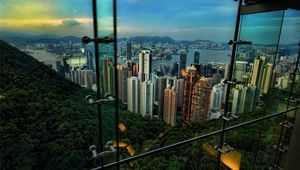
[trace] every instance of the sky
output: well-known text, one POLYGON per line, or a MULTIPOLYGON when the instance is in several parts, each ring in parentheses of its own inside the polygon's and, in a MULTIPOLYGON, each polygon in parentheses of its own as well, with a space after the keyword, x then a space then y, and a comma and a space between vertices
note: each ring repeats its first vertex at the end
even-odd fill
MULTIPOLYGON (((211 0, 207 1, 197 0, 117 0, 117 29, 119 37, 144 36, 169 36, 176 40, 187 40, 206 39, 221 42, 226 42, 233 37, 237 8, 237 2, 230 0, 211 0)), ((80 37, 84 35, 93 36, 92 1, 86 0, 0 0, 0 31, 7 31, 27 33, 35 35, 46 34, 53 34, 61 36, 75 35, 80 37)), ((276 40, 275 33, 278 33, 280 26, 279 26, 283 12, 275 13, 263 15, 251 15, 244 17, 242 23, 246 26, 242 31, 241 36, 247 40, 250 39, 258 43, 269 43, 276 40)), ((112 22, 112 0, 97 0, 98 18, 98 28, 99 36, 111 35, 113 31, 112 22)), ((285 26, 288 33, 295 32, 299 33, 294 35, 286 34, 287 38, 283 38, 282 41, 298 40, 299 42, 300 37, 300 12, 285 12, 285 26)))

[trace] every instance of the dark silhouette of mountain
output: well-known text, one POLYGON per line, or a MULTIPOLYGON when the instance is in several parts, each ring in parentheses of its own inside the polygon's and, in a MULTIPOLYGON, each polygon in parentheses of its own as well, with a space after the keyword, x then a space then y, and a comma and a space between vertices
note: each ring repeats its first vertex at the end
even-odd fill
POLYGON ((21 33, 5 31, 0 31, 0 39, 1 39, 7 42, 12 43, 16 45, 25 45, 29 43, 53 43, 66 42, 66 43, 70 41, 78 43, 82 42, 80 37, 73 36, 69 36, 61 37, 56 35, 50 34, 33 35, 21 33))
POLYGON ((146 36, 135 36, 137 37, 133 37, 129 38, 131 39, 131 41, 139 43, 145 43, 149 42, 156 43, 160 42, 161 43, 166 43, 173 44, 176 42, 173 39, 167 36, 160 37, 158 36, 152 36, 154 37, 146 36))

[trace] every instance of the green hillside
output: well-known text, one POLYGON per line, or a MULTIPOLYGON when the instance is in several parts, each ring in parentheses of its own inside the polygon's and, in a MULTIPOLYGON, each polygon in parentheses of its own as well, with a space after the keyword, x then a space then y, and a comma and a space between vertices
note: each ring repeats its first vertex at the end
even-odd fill
POLYGON ((0 102, 0 122, 1 127, 0 131, 1 135, 0 150, 1 169, 78 169, 84 165, 91 155, 88 149, 90 145, 96 143, 97 127, 96 111, 94 107, 89 106, 85 103, 84 98, 90 92, 61 77, 54 71, 42 64, 32 57, 11 46, 3 41, 0 41, 0 95, 4 96, 0 102))

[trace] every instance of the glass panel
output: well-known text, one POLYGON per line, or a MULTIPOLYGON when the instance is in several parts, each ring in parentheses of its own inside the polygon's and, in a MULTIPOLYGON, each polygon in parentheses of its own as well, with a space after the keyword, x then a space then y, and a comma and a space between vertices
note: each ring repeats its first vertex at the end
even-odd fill
MULTIPOLYGON (((177 147, 171 149, 152 156, 149 156, 145 158, 141 158, 123 165, 122 164, 121 169, 158 169, 156 170, 163 169, 171 170, 190 169, 212 169, 210 170, 216 169, 216 154, 217 150, 213 147, 215 146, 210 143, 210 141, 217 137, 215 136, 206 139, 195 142, 177 147)), ((146 144, 149 146, 154 144, 154 142, 146 144)))
MULTIPOLYGON (((277 87, 281 89, 285 93, 284 99, 290 98, 290 100, 286 101, 288 105, 287 108, 292 108, 299 105, 300 92, 299 89, 299 57, 300 53, 298 44, 300 39, 299 35, 300 33, 298 20, 300 17, 300 12, 293 10, 288 10, 285 12, 285 16, 282 29, 282 33, 280 41, 280 45, 279 58, 277 61, 277 83, 277 87), (285 80, 285 86, 281 85, 281 80, 285 80), (298 63, 298 69, 296 67, 298 63)), ((280 142, 283 146, 288 148, 290 143, 290 139, 292 134, 293 129, 293 124, 295 123, 296 111, 292 111, 287 113, 286 117, 282 117, 282 122, 285 122, 281 130, 282 132, 282 138, 280 142)), ((279 151, 277 158, 276 163, 280 168, 284 168, 286 158, 288 153, 286 152, 289 150, 284 150, 284 152, 279 151)))
MULTIPOLYGON (((251 45, 238 44, 237 54, 235 57, 232 79, 236 84, 231 85, 230 96, 230 114, 227 114, 227 120, 223 122, 228 127, 247 121, 264 116, 268 114, 275 113, 286 109, 286 102, 281 101, 282 93, 280 90, 273 88, 274 86, 273 71, 276 59, 277 47, 279 40, 282 23, 283 11, 273 11, 275 12, 258 13, 241 16, 241 20, 238 40, 243 41, 251 41, 251 45)), ((264 126, 267 126, 269 122, 263 122, 254 124, 247 127, 230 132, 225 132, 224 143, 240 151, 242 154, 241 169, 252 169, 259 156, 269 153, 269 149, 265 151, 257 150, 262 142, 262 135, 264 126)), ((272 143, 277 143, 276 138, 272 143)), ((274 153, 275 149, 272 147, 274 153)), ((266 162, 261 164, 266 164, 266 162)))
POLYGON ((121 118, 127 128, 125 132, 121 134, 121 139, 133 146, 136 152, 133 154, 123 153, 122 158, 142 153, 220 129, 222 122, 218 119, 223 108, 224 102, 224 87, 221 82, 228 72, 228 64, 230 60, 230 47, 226 42, 233 37, 237 3, 233 1, 221 1, 213 0, 208 2, 191 0, 185 1, 175 0, 177 1, 118 1, 118 77, 121 118))
MULTIPOLYGON (((255 165, 255 169, 268 169, 272 167, 273 167, 274 161, 276 155, 276 151, 278 142, 280 135, 282 116, 277 117, 265 120, 265 121, 259 124, 260 131, 259 133, 260 137, 259 148, 256 156, 255 165)), ((281 150, 284 147, 280 147, 281 150)))
MULTIPOLYGON (((222 151, 224 156, 232 157, 234 162, 238 165, 236 168, 231 168, 234 169, 253 169, 254 161, 257 153, 258 147, 260 143, 260 130, 261 124, 259 123, 254 123, 250 125, 249 125, 226 132, 225 135, 223 147, 221 150, 222 151)), ((228 167, 223 166, 222 164, 221 169, 228 169, 228 167)), ((221 159, 222 161, 222 156, 221 159)))
POLYGON ((281 91, 277 88, 274 88, 275 82, 275 76, 274 72, 277 49, 280 34, 283 15, 283 11, 276 11, 272 12, 244 15, 241 18, 241 22, 239 34, 239 40, 246 41, 251 41, 252 45, 239 45, 237 54, 235 60, 233 74, 233 79, 239 82, 231 87, 231 114, 238 119, 235 120, 233 124, 260 117, 265 115, 282 111, 286 109, 286 104, 280 100, 283 96, 281 91))
MULTIPOLYGON (((111 101, 105 102, 100 105, 101 108, 102 130, 100 134, 102 139, 103 147, 103 151, 111 151, 109 146, 111 145, 117 150, 116 137, 116 106, 117 102, 116 97, 116 83, 115 68, 116 62, 114 59, 114 43, 103 43, 98 43, 99 48, 99 76, 97 77, 100 81, 100 88, 99 92, 100 94, 100 98, 107 99, 114 99, 111 101)), ((108 38, 113 39, 114 32, 113 21, 113 0, 97 0, 96 3, 97 12, 97 16, 98 38, 108 38)), ((104 164, 116 161, 116 153, 112 153, 103 157, 104 164)))
POLYGON ((41 1, 29 0, 24 1, 14 0, 2 0, 0 4, 0 91, 1 157, 1 169, 81 169, 90 158, 89 146, 95 144, 97 139, 97 112, 95 106, 91 106, 84 100, 87 95, 95 95, 94 74, 91 68, 87 68, 87 59, 93 54, 93 50, 82 50, 81 37, 85 35, 92 36, 92 6, 91 1, 79 0, 74 1, 62 0, 41 1))

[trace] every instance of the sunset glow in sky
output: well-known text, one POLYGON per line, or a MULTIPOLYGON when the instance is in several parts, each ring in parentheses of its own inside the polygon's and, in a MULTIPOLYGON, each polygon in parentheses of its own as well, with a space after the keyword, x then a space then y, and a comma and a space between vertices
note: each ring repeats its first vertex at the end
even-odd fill
MULTIPOLYGON (((177 40, 185 40, 206 39, 225 42, 233 37, 237 6, 237 2, 229 0, 228 1, 216 0, 202 1, 196 0, 119 0, 117 6, 118 23, 117 27, 119 37, 142 36, 169 36, 177 40)), ((93 36, 92 4, 92 0, 0 0, 0 31, 18 32, 35 35, 46 34, 52 34, 62 36, 74 35, 79 37, 85 35, 93 36)), ((100 36, 112 33, 112 0, 97 0, 99 31, 100 36)), ((263 31, 269 29, 267 32, 276 32, 278 28, 278 24, 277 20, 281 18, 280 14, 269 15, 265 19, 270 21, 267 26, 261 25, 255 25, 257 20, 252 18, 247 24, 249 36, 254 34, 250 33, 256 30, 263 31)), ((298 31, 295 29, 300 28, 300 16, 299 12, 290 14, 286 12, 285 17, 287 18, 285 22, 286 28, 289 32, 298 31)), ((300 32, 298 35, 290 36, 291 38, 300 40, 300 32)), ((270 37, 259 37, 266 39, 270 37)))

